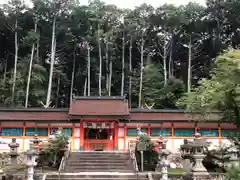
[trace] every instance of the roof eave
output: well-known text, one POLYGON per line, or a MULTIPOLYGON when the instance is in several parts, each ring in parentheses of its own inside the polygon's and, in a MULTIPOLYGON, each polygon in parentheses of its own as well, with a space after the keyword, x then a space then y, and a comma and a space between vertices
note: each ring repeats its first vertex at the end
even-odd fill
POLYGON ((0 112, 67 112, 70 110, 67 108, 0 108, 0 112))
POLYGON ((122 96, 76 96, 72 99, 75 100, 126 100, 126 98, 122 96))

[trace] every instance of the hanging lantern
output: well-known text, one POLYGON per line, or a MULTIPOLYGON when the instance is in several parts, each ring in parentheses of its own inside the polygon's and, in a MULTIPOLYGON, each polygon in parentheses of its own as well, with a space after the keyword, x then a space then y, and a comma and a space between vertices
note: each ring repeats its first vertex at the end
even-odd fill
POLYGON ((92 123, 87 122, 89 123, 86 124, 87 128, 92 128, 92 123))
POLYGON ((107 122, 105 126, 106 126, 107 129, 110 129, 111 127, 111 123, 107 122))
POLYGON ((101 127, 101 123, 98 122, 97 125, 96 125, 99 130, 101 127))

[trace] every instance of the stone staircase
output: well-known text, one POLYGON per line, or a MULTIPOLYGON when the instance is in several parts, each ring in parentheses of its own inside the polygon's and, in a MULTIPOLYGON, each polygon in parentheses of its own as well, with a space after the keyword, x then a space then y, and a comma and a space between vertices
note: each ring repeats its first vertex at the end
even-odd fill
MULTIPOLYGON (((60 180, 148 180, 147 175, 141 174, 136 173, 131 159, 129 153, 121 152, 112 152, 96 151, 91 152, 72 152, 69 157, 66 163, 64 172, 60 176, 60 180)), ((46 180, 57 180, 59 179, 58 175, 47 175, 46 180)))
POLYGON ((75 173, 82 172, 130 172, 134 172, 133 164, 131 159, 129 153, 115 152, 94 151, 92 152, 72 152, 69 157, 66 166, 65 171, 68 172, 77 172, 75 173))
POLYGON ((71 174, 73 175, 68 174, 66 175, 60 175, 60 179, 58 176, 59 175, 47 175, 46 180, 80 180, 148 180, 148 179, 147 175, 139 174, 140 175, 130 174, 118 174, 120 175, 108 174, 105 175, 101 174, 71 174))

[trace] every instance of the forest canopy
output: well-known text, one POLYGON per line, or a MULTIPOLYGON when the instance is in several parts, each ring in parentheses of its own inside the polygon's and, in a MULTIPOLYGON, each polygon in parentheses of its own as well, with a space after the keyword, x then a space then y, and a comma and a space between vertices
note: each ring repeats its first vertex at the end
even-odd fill
POLYGON ((240 40, 239 26, 240 4, 239 0, 221 1, 207 0, 207 7, 194 3, 177 7, 169 3, 155 8, 145 3, 132 10, 119 8, 114 5, 106 4, 98 0, 90 1, 89 6, 81 6, 74 0, 32 0, 33 6, 30 8, 20 0, 12 0, 0 7, 0 100, 1 106, 12 107, 67 107, 73 96, 127 96, 132 107, 177 108, 176 103, 185 93, 190 93, 193 87, 198 86, 197 82, 203 78, 209 78, 212 70, 216 65, 214 59, 230 46, 234 48, 238 48, 240 40))

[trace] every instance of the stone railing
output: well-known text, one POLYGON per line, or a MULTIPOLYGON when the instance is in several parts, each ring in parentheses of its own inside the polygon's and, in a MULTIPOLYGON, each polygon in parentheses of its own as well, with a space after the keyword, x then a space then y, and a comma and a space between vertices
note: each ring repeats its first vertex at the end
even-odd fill
POLYGON ((131 142, 128 143, 128 148, 130 155, 131 158, 133 162, 133 165, 137 173, 139 171, 137 162, 135 154, 135 144, 131 142))
MULTIPOLYGON (((65 150, 64 155, 61 160, 61 162, 58 169, 58 177, 60 178, 62 170, 63 171, 64 171, 66 163, 69 157, 71 150, 71 145, 68 147, 69 148, 65 150)), ((71 140, 70 143, 71 144, 71 140)))
POLYGON ((64 152, 64 156, 62 157, 60 165, 58 169, 58 171, 59 173, 63 171, 65 168, 66 163, 68 158, 70 154, 70 150, 68 150, 64 152))

